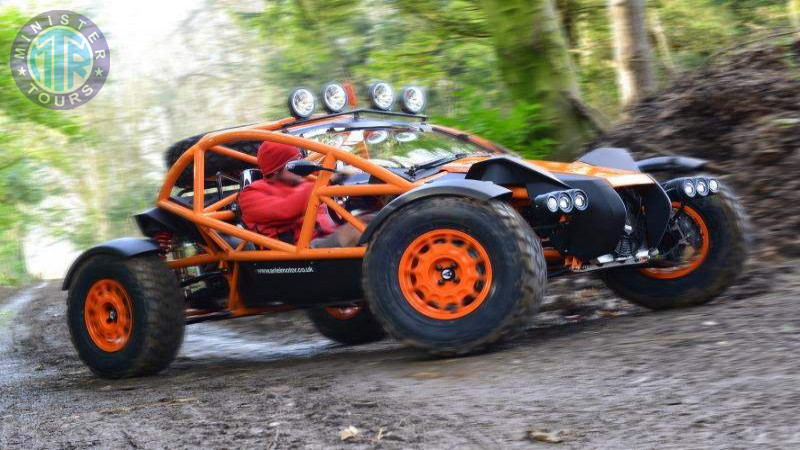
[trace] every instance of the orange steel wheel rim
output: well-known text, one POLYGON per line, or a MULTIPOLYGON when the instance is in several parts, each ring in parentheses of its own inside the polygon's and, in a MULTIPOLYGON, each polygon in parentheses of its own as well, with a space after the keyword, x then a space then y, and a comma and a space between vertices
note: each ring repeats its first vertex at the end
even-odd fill
POLYGON ((486 251, 478 241, 466 233, 450 229, 438 229, 426 233, 416 238, 406 249, 401 258, 398 271, 401 290, 409 304, 418 312, 430 318, 444 320, 461 318, 475 311, 485 300, 490 290, 492 281, 492 270, 489 257, 486 251))
MULTIPOLYGON (((700 214, 694 209, 687 205, 684 205, 682 212, 687 215, 698 229, 701 240, 700 248, 693 248, 693 252, 688 258, 685 263, 676 267, 664 268, 648 268, 640 269, 641 273, 649 277, 659 279, 675 279, 680 278, 689 274, 695 270, 704 262, 708 255, 710 244, 708 227, 700 214)), ((679 209, 681 204, 678 202, 672 202, 673 209, 679 209)))
POLYGON ((131 299, 124 287, 118 282, 112 279, 100 279, 93 284, 88 291, 84 308, 84 317, 88 333, 92 341, 97 347, 106 352, 116 352, 122 350, 130 340, 133 326, 133 311, 131 299))
POLYGON ((347 320, 352 318, 356 316, 360 311, 362 307, 361 305, 348 305, 350 306, 330 307, 326 307, 325 309, 327 313, 337 319, 343 320, 347 320))

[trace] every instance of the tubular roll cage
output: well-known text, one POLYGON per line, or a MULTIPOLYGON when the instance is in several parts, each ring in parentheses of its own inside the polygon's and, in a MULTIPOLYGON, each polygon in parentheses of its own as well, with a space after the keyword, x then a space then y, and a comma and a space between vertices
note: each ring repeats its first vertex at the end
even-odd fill
MULTIPOLYGON (((218 262, 229 283, 228 308, 222 314, 209 311, 189 310, 187 314, 192 322, 222 317, 236 317, 289 310, 291 306, 246 307, 241 301, 238 294, 239 262, 362 258, 366 252, 366 246, 334 248, 310 248, 320 205, 324 204, 362 233, 367 225, 335 201, 333 197, 400 195, 428 180, 411 182, 384 168, 354 153, 315 141, 280 132, 293 125, 300 125, 306 122, 288 118, 277 121, 209 133, 182 154, 169 170, 158 194, 156 206, 194 223, 205 244, 199 244, 205 253, 167 261, 168 265, 174 269, 218 262), (334 169, 339 160, 372 175, 384 183, 363 185, 328 185, 333 172, 327 170, 308 177, 314 184, 304 216, 298 240, 294 245, 227 223, 235 217, 233 211, 221 210, 235 201, 239 192, 232 193, 205 207, 205 154, 210 152, 237 159, 257 166, 257 157, 224 146, 224 144, 243 140, 255 140, 281 143, 295 146, 315 153, 306 159, 320 161, 323 168, 334 169), (193 163, 193 199, 191 208, 170 199, 177 180, 189 163, 193 163), (235 248, 222 238, 221 233, 242 239, 235 248), (244 250, 248 243, 254 244, 259 250, 244 250)), ((523 187, 511 187, 513 200, 528 201, 527 190, 523 187)), ((559 252, 549 249, 544 253, 548 259, 562 259, 559 252)), ((451 133, 458 130, 445 129, 451 133)))

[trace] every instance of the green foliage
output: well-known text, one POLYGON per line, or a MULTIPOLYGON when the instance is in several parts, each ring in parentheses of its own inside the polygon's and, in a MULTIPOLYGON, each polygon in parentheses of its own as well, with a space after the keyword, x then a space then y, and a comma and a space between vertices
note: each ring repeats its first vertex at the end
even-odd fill
POLYGON ((715 0, 712 2, 715 7, 727 7, 731 12, 735 20, 734 27, 741 33, 745 33, 763 29, 769 29, 778 26, 785 26, 789 25, 787 21, 787 4, 792 0, 715 0))
MULTIPOLYGON (((484 29, 484 17, 473 1, 459 0, 432 2, 417 0, 380 1, 376 0, 346 0, 331 2, 316 0, 266 1, 264 14, 240 20, 242 27, 259 29, 265 45, 272 47, 265 76, 269 82, 288 92, 292 86, 307 85, 314 88, 331 79, 349 80, 356 85, 361 105, 365 105, 366 85, 375 80, 386 80, 398 87, 408 84, 418 84, 430 88, 428 113, 459 121, 472 112, 463 107, 464 100, 462 92, 481 90, 486 100, 504 110, 525 110, 523 106, 517 108, 503 91, 495 55, 484 29)), ((283 98, 272 100, 272 117, 286 114, 283 98)))
POLYGON ((718 49, 735 41, 737 37, 737 20, 730 8, 723 5, 718 5, 716 0, 673 1, 669 0, 661 2, 657 5, 665 27, 669 32, 670 44, 677 62, 679 66, 688 69, 692 68, 701 63, 718 49))
POLYGON ((10 72, 10 64, 11 46, 16 35, 22 25, 30 18, 25 16, 17 9, 11 7, 0 10, 0 111, 15 121, 32 123, 56 130, 68 136, 75 136, 81 131, 78 123, 67 116, 62 112, 46 109, 34 104, 24 97, 17 87, 10 72))
POLYGON ((16 239, 11 230, 4 230, 0 235, 0 286, 17 286, 28 281, 30 278, 27 273, 23 256, 19 241, 16 239))
POLYGON ((457 100, 456 113, 450 116, 434 116, 434 122, 450 126, 478 135, 516 151, 526 158, 536 159, 544 158, 553 151, 557 143, 551 139, 530 137, 545 135, 552 125, 547 123, 542 116, 542 109, 540 105, 517 102, 506 108, 491 107, 481 93, 476 91, 464 91, 456 94, 457 100))
POLYGON ((62 111, 48 110, 32 103, 19 91, 9 70, 11 47, 15 35, 28 18, 15 8, 0 9, 0 131, 0 207, 0 285, 20 283, 28 279, 25 266, 21 242, 27 230, 36 223, 45 223, 49 217, 48 209, 39 207, 40 201, 59 192, 59 184, 54 176, 58 172, 69 172, 75 166, 65 149, 69 143, 83 138, 86 134, 75 117, 62 111))

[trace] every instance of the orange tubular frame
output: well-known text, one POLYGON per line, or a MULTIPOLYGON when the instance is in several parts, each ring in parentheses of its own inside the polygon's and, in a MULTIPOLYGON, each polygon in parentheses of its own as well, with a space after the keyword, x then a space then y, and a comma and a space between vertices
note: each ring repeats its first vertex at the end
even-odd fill
POLYGON ((324 203, 357 229, 365 229, 364 223, 348 213, 332 199, 336 196, 355 196, 398 195, 411 189, 413 184, 388 170, 370 163, 366 159, 343 150, 314 141, 273 131, 283 126, 285 122, 277 122, 273 124, 241 128, 208 134, 182 155, 168 172, 165 182, 158 195, 157 206, 195 223, 203 234, 209 236, 217 247, 216 252, 208 255, 199 255, 168 262, 173 267, 184 267, 210 261, 256 261, 279 260, 356 258, 364 256, 365 247, 311 249, 309 244, 313 234, 319 205, 324 203), (240 140, 257 140, 284 143, 306 149, 322 155, 322 165, 327 168, 334 168, 337 161, 342 161, 374 176, 385 183, 355 186, 329 186, 330 172, 322 172, 316 178, 297 244, 293 245, 241 228, 226 222, 234 217, 231 212, 219 210, 235 201, 236 194, 231 194, 206 207, 205 202, 205 182, 204 157, 206 152, 212 152, 241 160, 255 165, 257 158, 223 146, 227 143, 240 140), (169 198, 179 174, 192 162, 194 163, 194 189, 193 207, 189 208, 173 201, 169 198), (228 234, 267 249, 256 251, 244 251, 231 248, 226 242, 218 237, 219 232, 228 234))
MULTIPOLYGON (((230 290, 227 311, 234 317, 283 310, 287 308, 248 308, 241 304, 237 290, 239 261, 278 261, 361 258, 367 249, 363 246, 339 248, 310 248, 320 204, 325 204, 358 230, 363 231, 367 225, 338 204, 332 197, 348 196, 399 195, 411 189, 413 184, 386 169, 371 163, 363 157, 311 140, 285 134, 277 131, 292 122, 292 118, 276 122, 209 133, 182 154, 169 171, 157 197, 157 206, 194 223, 203 237, 205 253, 168 261, 169 267, 178 268, 214 263, 226 267, 230 290), (314 185, 301 227, 298 242, 294 245, 238 227, 228 222, 234 217, 232 212, 221 210, 235 201, 237 193, 230 194, 210 205, 205 206, 205 153, 212 152, 256 165, 258 160, 253 156, 228 148, 224 144, 241 140, 256 140, 282 143, 296 146, 313 152, 324 167, 333 168, 341 161, 372 175, 384 183, 355 186, 329 186, 331 173, 326 171, 313 178, 314 185), (193 181, 193 200, 190 208, 169 198, 179 176, 191 162, 194 166, 193 181), (243 240, 243 244, 234 249, 221 237, 220 232, 243 240), (252 243, 261 250, 244 250, 246 243, 252 243)), ((189 311, 188 316, 203 316, 206 311, 189 311)))
MULTIPOLYGON (((366 246, 335 248, 310 248, 319 207, 324 204, 358 230, 363 231, 367 225, 336 202, 333 197, 401 195, 422 182, 412 183, 384 168, 370 162, 367 158, 315 141, 286 134, 278 131, 292 123, 294 119, 285 119, 280 121, 209 133, 182 154, 169 170, 157 197, 157 206, 194 223, 203 237, 205 253, 167 261, 169 267, 178 268, 214 263, 225 269, 230 291, 227 312, 232 317, 282 311, 292 307, 248 308, 241 303, 238 293, 239 261, 281 261, 362 258, 366 251, 366 246), (312 157, 326 168, 335 168, 338 160, 372 175, 384 183, 352 186, 330 186, 331 172, 325 171, 309 178, 314 184, 297 243, 294 245, 241 228, 228 222, 234 218, 233 212, 221 210, 236 200, 237 193, 230 194, 209 205, 205 206, 205 155, 210 152, 241 160, 254 166, 258 163, 256 157, 225 147, 227 143, 242 140, 270 141, 292 145, 313 152, 312 157), (190 163, 194 163, 192 207, 170 200, 177 179, 190 163), (234 249, 219 233, 236 237, 244 241, 234 249), (247 243, 253 243, 260 250, 243 250, 247 243)), ((527 191, 523 188, 513 188, 513 197, 516 201, 527 199, 527 191)), ((547 249, 546 256, 549 261, 556 262, 564 259, 555 250, 547 249)), ((214 316, 214 312, 189 310, 186 317, 214 316)))

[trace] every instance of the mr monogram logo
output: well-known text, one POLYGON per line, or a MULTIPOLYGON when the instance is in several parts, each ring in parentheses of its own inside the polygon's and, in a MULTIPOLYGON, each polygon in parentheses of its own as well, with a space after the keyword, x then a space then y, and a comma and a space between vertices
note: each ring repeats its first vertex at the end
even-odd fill
POLYGON ((80 106, 96 96, 108 77, 110 66, 110 51, 104 35, 92 21, 83 15, 68 10, 53 10, 39 14, 27 22, 18 32, 12 45, 10 63, 13 77, 18 87, 25 96, 35 103, 46 108, 60 110, 71 109, 80 106))

